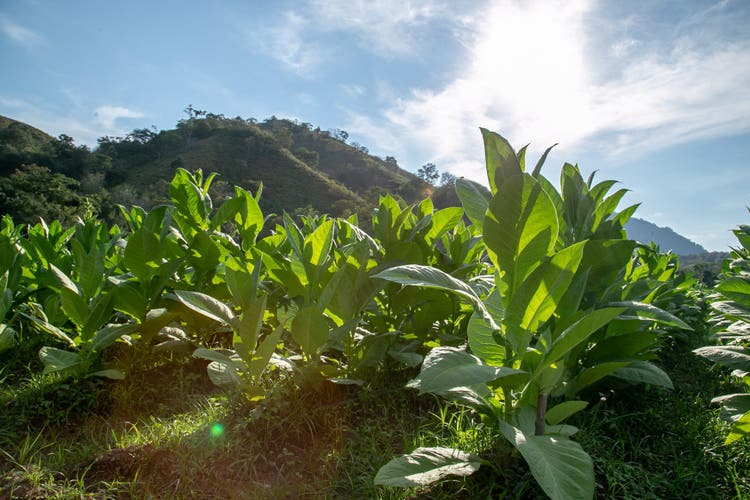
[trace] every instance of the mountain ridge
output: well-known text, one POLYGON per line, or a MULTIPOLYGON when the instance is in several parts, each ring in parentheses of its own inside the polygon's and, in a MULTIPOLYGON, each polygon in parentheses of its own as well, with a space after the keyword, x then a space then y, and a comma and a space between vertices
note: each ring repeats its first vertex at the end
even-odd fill
POLYGON ((708 252, 704 247, 681 235, 668 227, 662 227, 650 222, 633 216, 626 224, 625 228, 629 237, 642 243, 648 243, 652 242, 658 245, 662 251, 670 251, 679 256, 698 255, 707 254, 708 252))

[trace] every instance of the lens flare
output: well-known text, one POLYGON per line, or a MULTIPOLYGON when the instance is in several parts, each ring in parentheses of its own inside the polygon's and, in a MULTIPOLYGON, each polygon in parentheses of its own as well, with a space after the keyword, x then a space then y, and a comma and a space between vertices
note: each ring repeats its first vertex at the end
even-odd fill
POLYGON ((211 426, 210 430, 210 434, 212 438, 218 438, 222 436, 224 432, 224 430, 223 426, 219 423, 216 423, 211 426))

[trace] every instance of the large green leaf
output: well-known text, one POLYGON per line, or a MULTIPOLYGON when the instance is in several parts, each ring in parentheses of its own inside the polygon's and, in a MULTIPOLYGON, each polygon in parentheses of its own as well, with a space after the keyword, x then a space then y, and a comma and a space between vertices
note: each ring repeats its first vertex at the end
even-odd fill
POLYGON ((281 341, 281 337, 283 330, 283 326, 279 326, 262 341, 255 352, 253 353, 251 362, 249 363, 248 370, 253 380, 258 379, 266 368, 270 359, 277 345, 281 341))
POLYGON ((738 368, 750 370, 750 348, 738 346, 706 346, 694 350, 693 352, 712 361, 728 367, 738 368))
POLYGON ((668 375, 658 367, 647 361, 635 360, 628 365, 618 369, 611 374, 612 376, 632 382, 639 383, 646 383, 663 387, 673 390, 673 385, 668 375))
POLYGON ((135 283, 124 282, 117 285, 111 293, 113 297, 113 309, 129 316, 140 322, 144 321, 147 311, 147 306, 146 299, 142 291, 135 283))
POLYGON ((238 387, 242 384, 242 380, 237 369, 233 364, 214 361, 211 361, 207 367, 207 373, 211 381, 217 386, 223 388, 233 388, 238 387))
POLYGON ((71 244, 71 252, 75 255, 77 279, 84 297, 90 298, 95 296, 105 276, 104 257, 103 253, 96 246, 87 253, 80 242, 72 239, 71 244))
POLYGON ((89 314, 89 310, 88 305, 82 296, 65 287, 60 291, 60 304, 67 317, 80 329, 83 327, 89 314))
POLYGON ((477 357, 457 348, 448 346, 433 348, 425 358, 419 375, 409 383, 409 387, 418 389, 421 394, 426 393, 441 394, 459 387, 466 387, 473 388, 481 384, 485 384, 506 377, 522 375, 523 372, 511 368, 490 366, 485 364, 477 357))
POLYGON ((729 394, 711 399, 711 404, 722 404, 720 415, 722 419, 728 422, 733 422, 739 419, 741 416, 750 411, 750 394, 741 393, 737 394, 729 394))
POLYGON ((316 354, 319 348, 323 346, 328 339, 329 326, 327 320, 319 310, 313 306, 301 309, 292 322, 291 329, 292 337, 300 346, 305 354, 312 356, 316 354))
POLYGON ((750 435, 750 411, 743 415, 733 423, 729 434, 726 439, 724 443, 726 445, 731 444, 736 441, 746 436, 750 435))
POLYGON ((463 216, 463 209, 459 207, 447 207, 433 213, 431 217, 431 226, 425 237, 426 243, 431 244, 443 234, 456 226, 461 220, 463 216))
POLYGON ((636 242, 631 240, 606 239, 608 240, 588 240, 584 252, 580 265, 581 270, 589 269, 588 293, 594 294, 596 299, 600 299, 598 295, 609 287, 620 278, 626 266, 631 259, 636 242))
POLYGON ((9 349, 15 345, 17 332, 12 328, 5 324, 0 323, 0 353, 8 349, 9 349))
POLYGON ((621 368, 628 366, 631 363, 628 361, 612 361, 595 365, 584 369, 577 375, 570 386, 569 391, 570 394, 574 394, 591 385, 621 368))
POLYGON ((236 198, 243 200, 239 212, 235 217, 240 234, 243 240, 243 248, 247 249, 250 245, 254 244, 257 237, 263 227, 265 221, 257 199, 248 192, 236 186, 236 198))
POLYGON ((241 340, 242 346, 242 350, 238 345, 237 349, 244 361, 249 364, 251 355, 256 348, 257 341, 263 322, 266 305, 266 296, 264 295, 249 304, 243 311, 236 329, 237 334, 241 340))
POLYGON ((728 319, 739 320, 750 322, 750 308, 744 307, 737 303, 732 301, 718 301, 710 304, 711 308, 719 312, 728 319))
POLYGON ((178 290, 173 293, 180 302, 190 309, 206 317, 228 325, 234 325, 235 321, 235 317, 231 309, 222 302, 209 295, 199 292, 178 290))
POLYGON ((473 224, 482 227, 487 209, 492 195, 490 191, 482 185, 470 180, 463 178, 458 178, 455 183, 456 192, 462 204, 464 211, 473 224))
POLYGON ((512 147, 506 139, 500 135, 496 133, 483 128, 479 128, 483 137, 485 153, 487 175, 490 188, 493 193, 497 192, 507 180, 513 176, 521 174, 522 170, 516 154, 512 147))
POLYGON ((447 476, 468 476, 477 471, 484 461, 480 457, 454 449, 439 447, 419 447, 410 454, 395 458, 379 469, 374 481, 376 485, 403 487, 422 486, 431 484, 447 476))
POLYGON ((309 235, 305 238, 304 247, 304 253, 306 258, 309 263, 316 267, 321 266, 329 256, 332 246, 335 220, 329 219, 321 224, 309 235))
POLYGON ((499 328, 481 300, 470 286, 438 269, 429 266, 417 265, 403 265, 387 269, 373 276, 374 277, 401 284, 439 289, 451 292, 470 300, 474 307, 491 326, 495 331, 499 328))
POLYGON ((551 425, 555 425, 558 424, 572 415, 584 409, 588 406, 588 402, 579 400, 573 400, 560 403, 547 410, 545 417, 547 422, 551 425))
POLYGON ((132 233, 128 237, 123 259, 124 266, 130 271, 144 284, 148 279, 159 267, 162 255, 162 247, 156 234, 150 231, 145 228, 141 228, 132 233))
POLYGON ((36 316, 20 313, 23 317, 29 320, 38 328, 44 332, 48 333, 68 343, 72 347, 76 347, 76 342, 72 339, 63 331, 59 328, 45 320, 36 316))
POLYGON ((528 435, 519 429, 501 420, 500 424, 502 433, 519 451, 526 461, 533 476, 547 495, 554 500, 587 499, 593 497, 595 488, 595 479, 592 459, 581 447, 578 443, 560 435, 528 435))
POLYGON ((745 307, 750 307, 750 281, 747 277, 733 276, 722 279, 720 283, 716 286, 716 290, 726 297, 745 307))
POLYGON ((91 350, 97 352, 98 352, 108 347, 118 339, 135 331, 138 325, 130 324, 125 324, 123 325, 109 325, 99 330, 93 335, 91 343, 91 350))
POLYGON ((48 373, 66 371, 76 371, 85 368, 88 364, 84 358, 79 353, 67 351, 51 347, 45 346, 40 349, 39 356, 45 367, 43 372, 48 373))
POLYGON ((111 319, 114 311, 112 306, 113 296, 107 293, 98 295, 92 299, 89 305, 89 311, 84 324, 81 330, 81 339, 84 343, 89 340, 93 334, 111 319))
POLYGON ((625 307, 637 317, 641 320, 651 320, 662 324, 679 328, 691 331, 694 329, 674 315, 664 310, 653 305, 635 301, 619 301, 607 304, 612 307, 625 307))
POLYGON ((527 174, 512 177, 504 182, 490 202, 489 208, 484 220, 483 236, 489 255, 495 265, 502 273, 502 278, 512 292, 546 256, 551 254, 558 236, 557 210, 551 200, 534 178, 527 174))
POLYGON ((583 251, 585 243, 581 242, 565 248, 540 264, 520 285, 510 300, 506 312, 506 322, 531 332, 535 331, 552 316, 575 276, 583 251))
POLYGON ((174 175, 170 185, 170 196, 177 211, 193 224, 204 229, 208 227, 207 221, 208 211, 205 198, 200 187, 196 185, 191 174, 184 169, 178 168, 174 175))
POLYGON ((550 347, 549 351, 545 355, 543 361, 539 366, 538 370, 555 362, 562 358, 575 347, 586 340, 599 329, 607 324, 625 310, 624 308, 604 308, 588 313, 565 330, 557 337, 550 347))
MULTIPOLYGON (((505 347, 499 343, 496 337, 498 333, 481 315, 474 313, 471 317, 467 326, 467 336, 470 349, 472 353, 480 358, 487 364, 493 366, 503 366, 507 355, 505 347)), ((497 318, 502 318, 504 314, 501 299, 498 293, 494 292, 484 302, 487 309, 491 316, 497 318)))

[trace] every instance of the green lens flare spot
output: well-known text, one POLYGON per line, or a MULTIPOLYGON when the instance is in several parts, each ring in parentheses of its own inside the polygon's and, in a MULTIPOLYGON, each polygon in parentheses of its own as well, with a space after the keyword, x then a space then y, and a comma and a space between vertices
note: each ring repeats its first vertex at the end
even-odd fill
POLYGON ((210 434, 212 438, 217 438, 221 437, 224 433, 224 428, 220 423, 216 423, 211 426, 210 430, 210 434))

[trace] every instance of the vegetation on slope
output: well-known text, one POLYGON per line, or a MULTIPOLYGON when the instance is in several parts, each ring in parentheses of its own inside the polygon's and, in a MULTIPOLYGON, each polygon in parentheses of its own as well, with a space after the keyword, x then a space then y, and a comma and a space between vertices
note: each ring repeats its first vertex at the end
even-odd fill
POLYGON ((613 182, 587 183, 576 166, 565 164, 560 193, 536 169, 527 174, 523 161, 501 137, 485 131, 491 191, 464 179, 455 183, 464 207, 435 210, 431 199, 410 206, 389 196, 380 197, 369 235, 354 219, 288 215, 268 229, 258 196, 238 187, 214 207, 209 192, 214 177, 178 168, 170 185, 167 206, 122 211, 128 231, 100 223, 91 214, 67 231, 59 222, 18 227, 6 216, 0 226, 0 376, 7 382, 0 391, 0 495, 15 497, 76 496, 277 497, 281 496, 454 497, 558 498, 579 497, 721 497, 747 495, 748 440, 722 446, 725 425, 708 405, 712 394, 737 393, 732 376, 697 377, 709 364, 688 351, 706 340, 706 302, 702 286, 677 274, 677 257, 626 239, 622 226, 633 208, 614 212, 624 191, 608 192, 613 182), (393 456, 404 453, 450 460, 443 468, 414 470, 393 456), (385 488, 377 483, 412 487, 404 490, 385 488))

